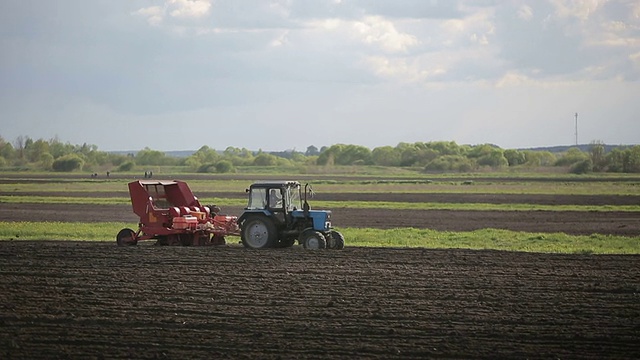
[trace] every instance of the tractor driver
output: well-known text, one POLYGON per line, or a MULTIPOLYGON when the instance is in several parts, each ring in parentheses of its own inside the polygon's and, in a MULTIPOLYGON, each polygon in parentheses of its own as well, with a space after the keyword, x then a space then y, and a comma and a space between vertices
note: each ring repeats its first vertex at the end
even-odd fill
POLYGON ((270 190, 269 201, 269 206, 272 208, 282 208, 283 206, 282 200, 282 196, 281 192, 277 189, 272 189, 270 190))

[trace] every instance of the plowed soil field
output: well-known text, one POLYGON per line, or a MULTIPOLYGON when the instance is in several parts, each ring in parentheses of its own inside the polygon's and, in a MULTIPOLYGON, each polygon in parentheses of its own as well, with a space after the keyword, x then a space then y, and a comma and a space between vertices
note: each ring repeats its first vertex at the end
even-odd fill
MULTIPOLYGON (((348 247, 348 240, 344 251, 305 251, 298 246, 286 249, 251 251, 235 245, 216 247, 157 247, 148 243, 133 247, 118 247, 111 242, 0 241, 0 359, 214 359, 237 358, 296 359, 407 358, 640 359, 640 255, 537 254, 490 251, 371 248, 348 247)), ((333 209, 333 223, 338 227, 386 228, 409 227, 454 231, 494 228, 538 232, 564 232, 570 234, 610 234, 637 237, 640 233, 640 212, 391 210, 348 208, 349 201, 365 201, 522 204, 627 205, 640 204, 640 196, 353 193, 320 194, 319 200, 345 201, 345 207, 333 209)), ((128 205, 0 204, 0 221, 135 222, 139 221, 128 205)), ((0 195, 88 196, 81 192, 23 193, 9 192, 0 195)), ((198 193, 198 197, 243 197, 247 194, 213 193, 198 193)), ((105 197, 128 197, 127 191, 93 194, 105 197)), ((222 208, 225 213, 239 216, 241 208, 222 208)), ((51 181, 47 178, 23 181, 51 181)))
POLYGON ((339 251, 305 251, 297 247, 282 250, 252 251, 234 246, 198 248, 142 246, 117 248, 113 243, 0 241, 0 359, 46 359, 329 358, 457 358, 632 359, 640 357, 640 256, 553 255, 488 251, 358 248, 339 251))

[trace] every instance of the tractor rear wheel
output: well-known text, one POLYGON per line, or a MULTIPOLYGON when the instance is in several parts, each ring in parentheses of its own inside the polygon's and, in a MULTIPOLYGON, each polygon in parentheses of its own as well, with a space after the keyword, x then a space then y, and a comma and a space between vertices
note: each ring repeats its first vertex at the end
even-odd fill
POLYGON ((262 216, 255 216, 249 218, 242 223, 241 238, 243 245, 248 248, 257 249, 262 249, 274 247, 278 241, 276 228, 272 221, 266 217, 262 216))
POLYGON ((340 250, 344 249, 345 244, 345 240, 343 235, 340 232, 333 230, 328 234, 328 237, 332 237, 330 242, 332 246, 327 248, 338 250, 340 250))
POLYGON ((121 230, 117 233, 116 240, 118 246, 132 246, 137 245, 137 241, 135 233, 132 229, 126 228, 125 228, 121 230))
POLYGON ((311 230, 307 230, 302 232, 300 236, 300 241, 303 245, 304 248, 309 250, 324 249, 326 248, 326 240, 325 236, 321 233, 317 231, 311 230))

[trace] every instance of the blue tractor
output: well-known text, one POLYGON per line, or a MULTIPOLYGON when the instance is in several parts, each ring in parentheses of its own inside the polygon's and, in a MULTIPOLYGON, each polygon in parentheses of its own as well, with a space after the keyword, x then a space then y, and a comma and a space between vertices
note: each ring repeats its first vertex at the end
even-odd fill
POLYGON ((331 211, 323 210, 311 210, 307 198, 312 196, 313 192, 309 184, 303 186, 297 181, 264 181, 254 183, 246 190, 249 194, 248 205, 238 220, 241 230, 241 240, 243 245, 248 248, 256 249, 292 247, 297 241, 306 249, 343 249, 345 243, 343 235, 331 227, 331 211))

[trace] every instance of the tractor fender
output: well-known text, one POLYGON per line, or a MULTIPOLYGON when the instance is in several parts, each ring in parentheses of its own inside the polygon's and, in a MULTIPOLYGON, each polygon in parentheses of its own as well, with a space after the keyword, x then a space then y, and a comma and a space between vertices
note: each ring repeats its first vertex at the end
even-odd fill
POLYGON ((250 211, 245 211, 237 220, 238 225, 241 225, 248 217, 256 215, 262 215, 266 217, 271 218, 272 214, 269 212, 265 210, 252 210, 250 211))

